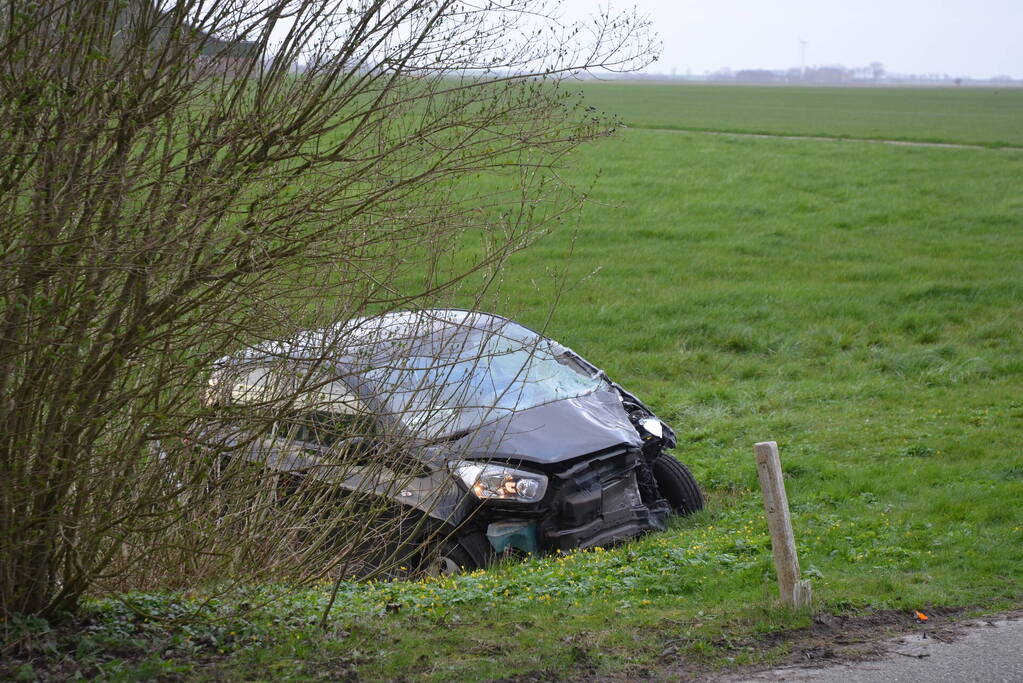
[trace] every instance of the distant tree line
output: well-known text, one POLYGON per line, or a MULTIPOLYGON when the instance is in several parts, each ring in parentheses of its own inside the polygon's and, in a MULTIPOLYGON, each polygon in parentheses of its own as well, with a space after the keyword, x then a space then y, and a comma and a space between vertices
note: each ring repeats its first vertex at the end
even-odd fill
POLYGON ((872 83, 903 84, 914 84, 981 85, 988 84, 1011 85, 1023 85, 1023 79, 1014 79, 1008 75, 996 75, 986 79, 971 78, 943 73, 902 74, 887 72, 881 62, 873 62, 868 65, 856 67, 847 67, 842 64, 809 66, 804 69, 794 67, 783 69, 763 69, 757 68, 734 70, 727 67, 699 75, 692 74, 678 75, 673 69, 671 74, 629 74, 628 79, 703 81, 760 84, 864 85, 872 83))

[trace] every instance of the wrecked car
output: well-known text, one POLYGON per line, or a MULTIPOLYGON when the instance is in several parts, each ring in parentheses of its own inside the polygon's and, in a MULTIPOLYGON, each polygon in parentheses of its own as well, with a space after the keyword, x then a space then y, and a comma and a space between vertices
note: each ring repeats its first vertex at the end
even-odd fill
POLYGON ((667 451, 676 445, 675 433, 636 397, 570 349, 502 316, 465 310, 443 309, 387 313, 301 334, 288 341, 265 343, 219 360, 213 372, 207 398, 209 404, 260 406, 274 396, 292 392, 286 415, 233 455, 297 476, 313 476, 330 481, 341 490, 366 491, 431 523, 430 553, 421 553, 421 568, 433 574, 485 567, 496 556, 555 552, 610 545, 665 528, 669 514, 693 514, 704 506, 700 491, 690 471, 667 451), (386 459, 387 466, 368 469, 386 459))

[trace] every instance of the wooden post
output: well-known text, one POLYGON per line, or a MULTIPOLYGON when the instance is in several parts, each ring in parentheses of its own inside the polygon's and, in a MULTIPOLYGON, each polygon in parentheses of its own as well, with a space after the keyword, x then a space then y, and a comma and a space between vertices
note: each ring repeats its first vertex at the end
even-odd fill
POLYGON ((800 571, 778 449, 775 441, 756 443, 754 447, 758 473, 772 544, 782 603, 793 608, 801 608, 809 605, 812 598, 812 589, 809 581, 800 579, 800 571))

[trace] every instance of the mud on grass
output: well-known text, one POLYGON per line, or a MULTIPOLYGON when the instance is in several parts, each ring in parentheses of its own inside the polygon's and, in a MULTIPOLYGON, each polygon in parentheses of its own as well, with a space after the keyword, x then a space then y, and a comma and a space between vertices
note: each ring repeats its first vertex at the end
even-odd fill
POLYGON ((881 610, 874 612, 843 614, 820 613, 813 616, 808 626, 717 644, 721 652, 750 649, 771 653, 760 665, 749 665, 737 668, 737 673, 756 671, 767 665, 784 668, 816 668, 836 664, 878 658, 888 653, 888 639, 901 634, 924 632, 929 637, 948 642, 957 638, 963 632, 956 620, 970 611, 963 608, 929 608, 925 613, 928 618, 926 622, 919 621, 910 610, 881 610))
POLYGON ((916 619, 912 610, 884 610, 849 613, 820 613, 807 617, 807 625, 782 628, 764 633, 751 632, 751 623, 739 617, 702 635, 692 633, 692 626, 699 626, 699 622, 681 623, 683 635, 672 634, 668 619, 669 633, 660 635, 664 646, 655 663, 644 666, 627 667, 610 675, 596 676, 593 680, 680 680, 729 681, 742 680, 742 676, 768 669, 812 669, 858 661, 878 659, 890 653, 892 637, 923 632, 927 637, 950 643, 966 632, 959 622, 976 611, 958 607, 953 608, 927 608, 927 622, 916 619))

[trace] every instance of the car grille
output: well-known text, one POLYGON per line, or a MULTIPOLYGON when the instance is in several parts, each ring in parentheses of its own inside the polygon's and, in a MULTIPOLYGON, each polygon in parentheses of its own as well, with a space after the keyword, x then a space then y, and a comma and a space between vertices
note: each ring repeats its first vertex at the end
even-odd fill
POLYGON ((624 449, 618 451, 591 457, 551 476, 555 492, 551 504, 551 515, 541 522, 539 529, 545 546, 548 550, 582 548, 611 544, 632 538, 646 531, 664 528, 667 506, 649 507, 643 503, 636 481, 636 469, 639 465, 639 450, 624 449))

